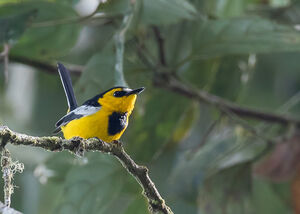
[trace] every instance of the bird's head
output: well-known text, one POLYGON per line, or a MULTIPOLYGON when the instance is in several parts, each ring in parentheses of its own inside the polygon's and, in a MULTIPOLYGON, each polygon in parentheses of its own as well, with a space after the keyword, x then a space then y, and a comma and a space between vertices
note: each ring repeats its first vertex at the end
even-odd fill
POLYGON ((136 89, 131 89, 124 87, 115 87, 110 89, 103 93, 102 92, 102 96, 99 97, 98 102, 100 105, 113 111, 120 112, 126 112, 131 113, 134 107, 137 96, 137 94, 141 93, 144 89, 144 87, 143 87, 136 89))

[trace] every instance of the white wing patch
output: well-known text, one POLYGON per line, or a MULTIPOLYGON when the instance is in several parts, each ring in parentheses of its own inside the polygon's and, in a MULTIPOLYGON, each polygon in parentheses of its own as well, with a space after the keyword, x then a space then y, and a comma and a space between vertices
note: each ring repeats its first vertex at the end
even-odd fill
POLYGON ((101 109, 101 106, 98 107, 86 105, 83 105, 79 107, 70 112, 63 117, 56 123, 56 127, 58 127, 56 130, 58 131, 60 130, 59 127, 67 124, 68 123, 73 120, 79 119, 79 118, 91 115, 97 112, 101 109))
POLYGON ((85 116, 91 115, 97 112, 101 109, 101 107, 97 107, 85 105, 83 105, 79 107, 70 112, 69 111, 69 115, 71 113, 77 114, 75 115, 80 115, 84 117, 85 116))

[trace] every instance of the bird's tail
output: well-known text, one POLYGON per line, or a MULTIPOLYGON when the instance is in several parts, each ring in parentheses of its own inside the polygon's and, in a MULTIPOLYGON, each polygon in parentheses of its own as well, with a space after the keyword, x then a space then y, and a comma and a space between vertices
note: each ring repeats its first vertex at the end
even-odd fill
POLYGON ((63 64, 59 63, 57 65, 59 74, 63 85, 67 100, 69 109, 69 111, 71 111, 78 107, 77 102, 74 93, 70 76, 69 72, 65 67, 63 64))

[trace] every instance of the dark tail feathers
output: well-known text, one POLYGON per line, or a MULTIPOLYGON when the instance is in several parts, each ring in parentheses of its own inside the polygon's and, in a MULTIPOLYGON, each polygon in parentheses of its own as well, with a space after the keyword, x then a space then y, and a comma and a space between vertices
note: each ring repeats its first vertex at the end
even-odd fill
POLYGON ((69 111, 71 111, 78 107, 77 102, 74 93, 70 76, 69 72, 62 63, 57 63, 58 71, 63 85, 67 100, 69 108, 69 111))

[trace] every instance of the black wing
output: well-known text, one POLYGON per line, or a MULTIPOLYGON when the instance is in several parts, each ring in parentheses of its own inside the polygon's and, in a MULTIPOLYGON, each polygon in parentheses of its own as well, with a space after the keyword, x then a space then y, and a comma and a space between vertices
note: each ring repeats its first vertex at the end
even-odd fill
POLYGON ((59 63, 57 64, 58 68, 58 71, 62 82, 67 99, 68 104, 69 108, 69 111, 71 111, 77 108, 78 107, 75 95, 74 94, 74 93, 70 76, 69 71, 65 68, 63 64, 59 63))

